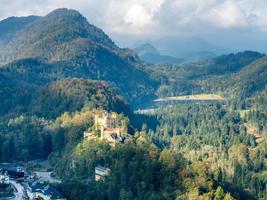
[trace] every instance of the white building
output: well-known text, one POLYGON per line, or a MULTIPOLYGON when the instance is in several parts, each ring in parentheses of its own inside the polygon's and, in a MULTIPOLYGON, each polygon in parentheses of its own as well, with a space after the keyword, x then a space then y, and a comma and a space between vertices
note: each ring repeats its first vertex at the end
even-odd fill
POLYGON ((48 200, 66 200, 58 191, 49 185, 41 184, 43 183, 34 182, 29 184, 27 190, 27 194, 30 200, 33 200, 41 198, 41 199, 48 200))
POLYGON ((96 166, 98 167, 95 167, 95 181, 99 181, 104 179, 105 177, 110 175, 110 169, 105 167, 100 166, 96 166))

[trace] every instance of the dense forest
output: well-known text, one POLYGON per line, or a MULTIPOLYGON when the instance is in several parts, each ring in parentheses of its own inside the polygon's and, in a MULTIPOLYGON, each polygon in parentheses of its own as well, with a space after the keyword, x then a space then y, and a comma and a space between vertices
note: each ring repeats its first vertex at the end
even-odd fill
POLYGON ((181 64, 144 64, 132 50, 119 48, 102 30, 88 23, 82 15, 75 10, 59 9, 44 17, 12 18, 0 22, 0 29, 11 29, 0 34, 0 162, 25 162, 41 159, 50 161, 53 172, 63 181, 55 185, 67 199, 74 200, 92 199, 109 200, 139 200, 143 199, 160 200, 211 200, 267 200, 267 60, 264 54, 251 51, 225 55, 206 60, 181 64), (105 111, 118 113, 126 123, 129 136, 125 141, 111 145, 106 141, 98 138, 84 139, 83 132, 95 129, 95 113, 105 111), (219 102, 189 102, 172 105, 155 107, 142 114, 132 111, 136 108, 151 108, 154 98, 205 93, 219 94, 226 100, 219 102), (95 182, 95 168, 99 165, 110 168, 110 175, 101 181, 95 182))
POLYGON ((246 51, 245 52, 220 56, 212 59, 196 62, 191 62, 179 65, 169 64, 145 65, 144 68, 149 73, 151 78, 161 83, 156 92, 157 96, 162 97, 206 93, 220 93, 228 98, 239 97, 247 97, 252 95, 259 90, 264 90, 266 85, 266 72, 267 70, 266 57, 258 52, 246 51))

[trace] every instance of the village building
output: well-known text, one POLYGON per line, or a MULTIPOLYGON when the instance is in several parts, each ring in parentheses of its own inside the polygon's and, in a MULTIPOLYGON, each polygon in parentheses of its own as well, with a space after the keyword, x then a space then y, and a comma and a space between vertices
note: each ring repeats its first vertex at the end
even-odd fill
POLYGON ((34 183, 29 183, 27 189, 27 194, 30 200, 40 199, 49 200, 66 200, 57 190, 49 185, 47 185, 37 182, 32 182, 34 183))
POLYGON ((0 184, 8 184, 9 182, 9 177, 5 174, 0 174, 0 184))
POLYGON ((22 171, 13 170, 7 169, 0 169, 0 174, 5 175, 13 179, 18 180, 23 180, 25 176, 25 173, 22 171))
POLYGON ((104 179, 105 177, 110 175, 110 169, 105 167, 100 166, 96 166, 98 167, 95 167, 95 181, 105 180, 104 179))

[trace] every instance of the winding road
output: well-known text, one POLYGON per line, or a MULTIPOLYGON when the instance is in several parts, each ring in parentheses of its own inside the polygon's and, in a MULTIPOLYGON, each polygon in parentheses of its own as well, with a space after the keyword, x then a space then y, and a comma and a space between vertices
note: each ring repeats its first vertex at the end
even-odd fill
POLYGON ((22 200, 26 199, 25 197, 24 188, 21 184, 16 182, 17 181, 11 180, 9 181, 11 185, 13 185, 16 191, 15 194, 15 198, 12 200, 22 200))

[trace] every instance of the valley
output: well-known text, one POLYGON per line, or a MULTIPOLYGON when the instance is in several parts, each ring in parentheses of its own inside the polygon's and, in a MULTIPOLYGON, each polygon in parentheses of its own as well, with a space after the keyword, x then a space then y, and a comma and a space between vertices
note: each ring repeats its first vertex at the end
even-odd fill
POLYGON ((267 56, 263 53, 252 51, 244 51, 217 56, 209 54, 203 59, 195 59, 185 62, 181 58, 161 54, 152 46, 148 44, 136 49, 120 48, 114 42, 103 30, 89 23, 85 17, 76 10, 61 8, 53 11, 42 17, 9 18, 0 22, 0 163, 19 163, 27 174, 20 185, 19 180, 7 177, 4 166, 0 165, 2 170, 0 187, 5 188, 4 196, 10 191, 5 182, 17 186, 20 200, 26 191, 29 199, 44 198, 45 192, 52 191, 60 197, 52 199, 85 200, 222 200, 267 200, 267 56))

